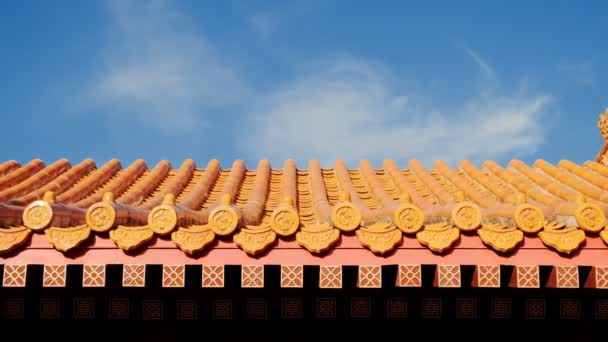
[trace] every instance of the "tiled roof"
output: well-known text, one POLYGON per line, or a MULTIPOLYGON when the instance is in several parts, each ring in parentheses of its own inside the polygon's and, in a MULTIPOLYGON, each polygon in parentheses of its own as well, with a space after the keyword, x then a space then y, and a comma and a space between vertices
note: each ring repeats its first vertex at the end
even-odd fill
POLYGON ((311 161, 303 167, 290 160, 274 169, 267 160, 260 161, 256 168, 248 169, 243 161, 235 161, 230 168, 224 168, 215 159, 202 167, 187 159, 176 169, 166 160, 150 168, 142 159, 125 166, 115 159, 101 166, 88 159, 74 166, 65 159, 46 165, 38 159, 23 165, 11 160, 0 166, 0 252, 7 258, 17 258, 32 240, 38 241, 44 236, 55 249, 65 252, 75 249, 85 252, 92 235, 110 239, 122 250, 144 253, 154 239, 195 258, 200 252, 228 244, 234 244, 250 256, 272 253, 272 248, 283 243, 297 245, 314 255, 324 255, 341 243, 341 235, 349 242, 355 239, 373 255, 391 254, 406 241, 414 240, 439 255, 447 253, 462 240, 480 239, 487 248, 502 256, 512 256, 523 243, 542 245, 564 258, 582 248, 587 237, 608 241, 608 232, 605 228, 608 209, 608 167, 596 161, 579 164, 564 160, 554 164, 539 160, 530 165, 516 159, 503 166, 490 160, 478 166, 463 160, 454 168, 439 160, 430 169, 414 159, 402 167, 389 159, 378 168, 365 161, 349 166, 338 159, 331 168, 322 168, 318 161, 311 161))

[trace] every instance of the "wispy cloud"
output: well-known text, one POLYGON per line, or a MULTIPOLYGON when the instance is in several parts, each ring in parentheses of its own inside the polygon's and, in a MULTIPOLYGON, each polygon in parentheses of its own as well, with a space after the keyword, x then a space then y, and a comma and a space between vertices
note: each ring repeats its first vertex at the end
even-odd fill
POLYGON ((417 158, 429 164, 437 158, 453 162, 460 159, 470 159, 476 162, 489 158, 510 157, 532 153, 544 140, 541 117, 551 99, 549 95, 508 96, 500 94, 481 94, 477 97, 464 99, 459 107, 442 108, 439 98, 435 105, 427 107, 418 104, 408 96, 406 90, 402 91, 388 81, 384 71, 362 61, 349 59, 336 61, 313 73, 294 80, 277 92, 269 96, 267 101, 256 114, 246 147, 250 153, 278 160, 294 158, 302 162, 311 159, 319 159, 328 164, 338 157, 354 163, 361 159, 369 159, 379 163, 384 157, 404 161, 411 158, 417 158))
MULTIPOLYGON (((120 115, 131 115, 173 137, 176 143, 184 137, 183 130, 219 120, 217 113, 226 107, 237 108, 238 112, 230 123, 239 138, 228 141, 231 150, 241 152, 249 158, 270 158, 275 164, 292 157, 302 163, 310 159, 320 159, 327 164, 340 157, 353 164, 363 158, 376 162, 388 158, 404 161, 415 157, 427 163, 437 158, 452 162, 464 158, 474 161, 523 155, 533 152, 544 140, 543 127, 540 123, 551 99, 548 94, 529 94, 527 90, 512 94, 497 91, 500 87, 481 88, 480 95, 464 99, 457 105, 448 106, 430 94, 421 94, 421 89, 403 88, 392 81, 394 72, 389 66, 354 58, 341 58, 329 61, 320 57, 312 63, 321 67, 299 69, 292 78, 268 88, 251 86, 243 73, 223 56, 221 50, 188 24, 189 18, 167 1, 137 2, 116 1, 111 3, 111 35, 103 48, 105 66, 93 83, 92 92, 97 104, 120 115), (437 101, 431 105, 420 102, 421 96, 437 101)), ((492 67, 471 50, 465 50, 485 73, 495 76, 492 67)), ((261 17, 250 22, 264 32, 272 29, 272 21, 261 17)))
POLYGON ((207 112, 235 102, 247 91, 246 86, 232 66, 225 63, 217 56, 217 52, 200 33, 196 33, 188 24, 189 18, 184 14, 178 11, 167 1, 138 2, 137 1, 110 1, 110 35, 103 49, 103 57, 104 65, 98 77, 93 83, 91 92, 96 104, 110 112, 114 112, 138 117, 146 124, 150 124, 162 129, 195 127, 211 119, 207 112))
POLYGON ((480 69, 488 75, 494 75, 494 71, 490 64, 480 57, 478 53, 469 48, 464 48, 466 52, 473 60, 479 67, 480 69))

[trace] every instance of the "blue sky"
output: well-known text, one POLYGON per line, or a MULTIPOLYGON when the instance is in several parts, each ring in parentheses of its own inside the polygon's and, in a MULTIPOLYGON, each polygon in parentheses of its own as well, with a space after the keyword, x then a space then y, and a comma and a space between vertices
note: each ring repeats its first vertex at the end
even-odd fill
POLYGON ((280 167, 285 159, 292 158, 303 168, 309 159, 320 159, 328 168, 337 157, 354 167, 363 158, 380 167, 382 159, 391 158, 404 167, 412 157, 430 167, 435 159, 444 159, 453 166, 459 159, 468 159, 479 165, 485 158, 505 163, 516 157, 530 163, 539 157, 554 163, 564 158, 579 162, 594 158, 603 143, 596 126, 598 114, 608 107, 608 3, 589 1, 581 6, 572 1, 512 1, 505 3, 482 1, 228 1, 60 1, 0 1, 0 108, 4 130, 2 136, 3 160, 14 159, 23 162, 39 157, 48 163, 63 157, 75 163, 90 156, 100 164, 114 157, 126 164, 143 157, 150 166, 165 158, 177 166, 188 157, 203 166, 214 157, 227 167, 236 159, 244 159, 252 169, 262 157, 270 159, 273 167, 280 167))

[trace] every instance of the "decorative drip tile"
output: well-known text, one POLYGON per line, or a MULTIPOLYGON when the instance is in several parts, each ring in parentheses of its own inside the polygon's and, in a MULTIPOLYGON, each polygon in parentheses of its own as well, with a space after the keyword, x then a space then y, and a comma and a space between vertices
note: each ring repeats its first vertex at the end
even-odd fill
POLYGON ((106 265, 102 265, 85 264, 83 267, 83 280, 82 287, 104 287, 105 283, 106 265))
POLYGON ((457 287, 455 288, 461 287, 461 280, 460 265, 437 265, 436 280, 436 286, 441 287, 457 287))
POLYGON ((358 266, 358 277, 357 286, 361 288, 382 288, 382 267, 378 265, 374 265, 370 266, 358 266))
POLYGON ((224 278, 225 280, 224 271, 224 265, 202 265, 202 287, 217 288, 223 288, 225 283, 224 278))
POLYGON ((594 279, 595 281, 595 288, 602 289, 608 289, 608 266, 603 266, 605 267, 594 267, 594 271, 595 275, 594 279))
POLYGON ((516 266, 514 271, 515 281, 515 287, 520 288, 540 288, 539 270, 539 266, 516 266))
POLYGON ((320 288, 326 288, 337 289, 342 288, 342 266, 320 266, 319 285, 320 288))
POLYGON ((163 270, 162 287, 185 287, 185 265, 163 265, 163 270))
POLYGON ((241 286, 244 288, 264 288, 264 265, 243 265, 241 269, 241 286))
POLYGON ((556 286, 559 288, 579 288, 579 274, 577 266, 557 266, 553 268, 556 275, 556 286))
POLYGON ((145 287, 145 283, 146 265, 142 265, 125 264, 123 267, 123 276, 122 283, 123 287, 145 287))
POLYGON ((398 268, 397 282, 396 286, 401 287, 422 287, 421 265, 399 265, 398 268))
POLYGON ((4 266, 3 283, 3 287, 26 287, 27 265, 11 264, 5 264, 4 266))
POLYGON ((44 265, 43 278, 43 287, 65 287, 66 285, 67 265, 44 265))
POLYGON ((304 285, 304 267, 301 265, 281 265, 281 287, 286 288, 302 288, 304 285))
POLYGON ((480 265, 476 267, 476 286, 486 288, 499 288, 500 286, 501 273, 500 272, 500 265, 480 265))

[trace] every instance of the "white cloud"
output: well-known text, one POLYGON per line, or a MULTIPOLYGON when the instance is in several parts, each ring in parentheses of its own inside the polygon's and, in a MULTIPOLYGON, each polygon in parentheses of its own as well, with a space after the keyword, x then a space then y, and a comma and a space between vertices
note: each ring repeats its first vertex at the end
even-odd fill
POLYGON ((102 71, 92 87, 92 95, 96 103, 112 112, 136 116, 146 123, 162 129, 181 128, 190 128, 207 122, 210 118, 204 112, 235 103, 247 92, 246 87, 232 66, 224 63, 204 37, 193 30, 188 23, 189 18, 175 9, 165 1, 138 2, 132 1, 112 1, 110 6, 111 22, 110 30, 111 34, 103 50, 104 66, 102 71))
POLYGON ((485 92, 477 97, 464 100, 459 108, 441 108, 439 97, 435 98, 438 106, 424 108, 391 84, 385 72, 368 64, 351 60, 338 61, 307 76, 293 81, 274 94, 259 108, 250 128, 246 147, 251 154, 269 157, 276 161, 293 158, 304 164, 308 159, 321 159, 325 165, 330 165, 337 158, 345 159, 353 166, 361 159, 369 159, 379 163, 385 157, 403 162, 415 157, 431 166, 434 159, 442 159, 452 163, 461 159, 469 159, 476 162, 489 158, 511 157, 532 153, 544 141, 543 128, 540 122, 542 113, 551 99, 548 95, 508 97, 499 94, 489 95, 485 92))
MULTIPOLYGON (((269 158, 278 166, 287 158, 295 158, 301 166, 311 159, 320 159, 328 166, 337 158, 345 159, 353 165, 363 158, 379 163, 385 157, 403 162, 415 157, 429 165, 435 158, 452 162, 465 158, 476 162, 486 159, 510 158, 534 152, 544 140, 542 115, 550 101, 550 95, 529 95, 527 90, 511 95, 496 92, 500 87, 482 87, 479 95, 462 101, 460 105, 447 107, 442 103, 441 94, 420 94, 421 89, 405 89, 394 83, 390 67, 351 58, 339 59, 319 67, 298 72, 291 80, 273 85, 272 90, 249 86, 241 74, 203 35, 188 24, 189 18, 164 1, 136 2, 115 1, 111 5, 112 35, 104 48, 104 68, 92 88, 97 104, 121 115, 132 115, 174 137, 176 145, 182 138, 184 129, 217 122, 217 113, 227 106, 237 109, 240 116, 230 123, 239 137, 229 141, 250 159, 269 158), (436 103, 427 105, 420 100, 421 95, 436 103)), ((484 72, 493 75, 493 68, 471 50, 466 50, 484 72)), ((261 17, 251 23, 260 30, 268 32, 273 26, 272 22, 261 17)))
POLYGON ((468 54, 479 67, 481 69, 488 75, 494 75, 494 71, 492 67, 483 59, 476 52, 469 48, 465 48, 466 53, 468 54))

